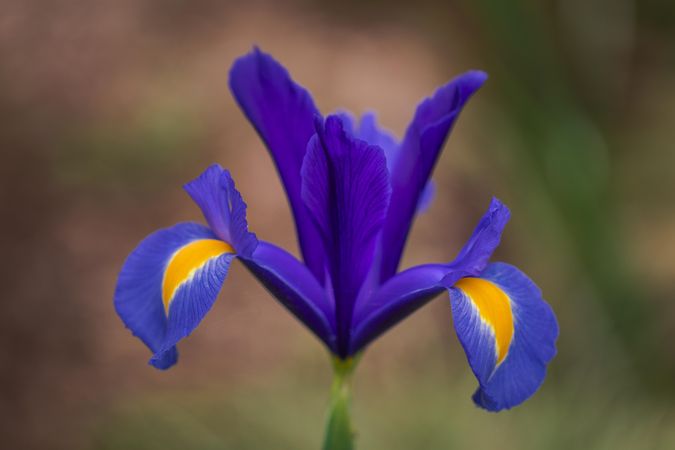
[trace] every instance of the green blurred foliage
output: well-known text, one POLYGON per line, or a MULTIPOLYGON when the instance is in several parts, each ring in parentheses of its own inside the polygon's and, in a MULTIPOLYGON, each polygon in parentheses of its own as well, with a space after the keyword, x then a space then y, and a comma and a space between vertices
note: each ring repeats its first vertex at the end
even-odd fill
POLYGON ((114 188, 131 190, 151 186, 164 176, 173 173, 184 164, 190 162, 187 150, 192 148, 199 147, 204 131, 196 121, 195 112, 185 105, 156 105, 150 104, 145 106, 147 111, 138 112, 136 117, 111 122, 98 120, 90 125, 79 126, 72 132, 72 136, 66 135, 57 150, 56 159, 53 164, 54 175, 59 183, 70 188, 80 188, 84 186, 94 186, 98 189, 109 189, 114 188))
MULTIPOLYGON (((630 392, 612 399, 606 396, 607 386, 596 384, 591 377, 585 387, 564 382, 555 389, 545 389, 529 402, 527 407, 501 414, 488 414, 474 407, 467 396, 475 387, 475 380, 468 374, 457 377, 430 361, 424 371, 399 370, 396 386, 369 381, 369 367, 364 368, 364 381, 356 383, 354 420, 358 425, 357 448, 377 450, 494 448, 527 450, 541 449, 562 450, 571 448, 629 450, 637 449, 664 450, 675 447, 675 428, 670 426, 675 418, 667 402, 650 402, 630 392)), ((326 407, 326 377, 308 378, 306 374, 294 374, 291 370, 263 387, 258 383, 222 392, 223 387, 203 389, 187 394, 172 393, 162 397, 138 398, 119 407, 96 432, 92 450, 181 449, 281 449, 308 450, 318 448, 324 421, 318 412, 326 407)))

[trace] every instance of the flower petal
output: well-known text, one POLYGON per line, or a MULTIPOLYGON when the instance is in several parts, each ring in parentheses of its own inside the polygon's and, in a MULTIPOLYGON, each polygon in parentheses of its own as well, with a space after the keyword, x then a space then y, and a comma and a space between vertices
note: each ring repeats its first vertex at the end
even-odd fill
POLYGON ((436 91, 434 95, 420 104, 402 142, 391 177, 392 183, 392 198, 383 233, 382 246, 383 250, 382 267, 380 273, 381 280, 384 281, 395 274, 401 257, 406 239, 423 192, 448 134, 465 103, 487 78, 484 72, 470 71, 456 78, 436 91))
POLYGON ((339 355, 344 356, 348 346, 351 319, 355 300, 372 263, 376 240, 381 229, 389 202, 390 188, 385 158, 381 148, 369 145, 364 141, 354 139, 344 131, 341 119, 336 116, 329 116, 324 125, 322 121, 317 123, 317 134, 310 141, 307 154, 302 168, 302 199, 321 233, 324 249, 327 256, 327 267, 334 293, 339 355))
POLYGON ((431 300, 446 289, 441 283, 442 279, 448 272, 448 266, 441 264, 428 264, 414 267, 398 274, 387 281, 369 298, 367 303, 357 306, 353 321, 353 330, 349 350, 350 355, 358 353, 374 340, 431 300))
POLYGON ((194 180, 184 185, 186 191, 201 209, 210 227, 219 238, 233 246, 239 255, 251 255, 257 244, 256 235, 248 231, 246 215, 246 205, 243 200, 240 193, 236 190, 234 182, 229 172, 217 164, 213 164, 194 180))
POLYGON ((322 279, 324 272, 323 255, 317 230, 309 218, 301 197, 301 179, 300 172, 309 139, 315 133, 313 122, 315 116, 319 114, 309 93, 291 79, 288 71, 269 55, 256 49, 235 61, 230 72, 229 84, 235 99, 266 145, 274 161, 286 191, 294 216, 301 252, 306 263, 318 279, 322 279))
MULTIPOLYGON (((389 131, 382 128, 377 122, 376 115, 372 112, 367 112, 361 116, 358 130, 354 135, 358 138, 364 140, 370 144, 379 146, 384 150, 387 161, 387 168, 391 174, 401 153, 401 146, 394 136, 389 131)), ((435 192, 435 186, 433 182, 429 180, 420 195, 416 211, 418 213, 423 213, 429 208, 433 200, 435 192)))
POLYGON ((388 170, 392 172, 400 148, 400 144, 390 131, 381 128, 377 122, 376 115, 372 112, 367 112, 361 116, 358 131, 354 136, 365 141, 372 145, 376 145, 383 149, 386 157, 388 170))
POLYGON ((553 311, 543 299, 540 290, 528 277, 515 267, 504 263, 495 263, 488 265, 479 278, 462 278, 450 290, 455 330, 466 353, 470 365, 479 382, 479 387, 473 397, 474 402, 479 406, 491 411, 497 411, 514 407, 532 396, 543 382, 547 365, 556 354, 555 342, 558 336, 558 325, 553 311))
POLYGON ((324 290, 307 267, 286 251, 268 242, 260 241, 258 246, 250 258, 241 258, 242 262, 259 281, 271 292, 273 296, 317 336, 322 340, 331 351, 336 352, 334 326, 335 320, 332 306, 329 301, 324 290))
POLYGON ((177 362, 176 343, 194 329, 212 305, 224 280, 228 267, 233 256, 231 247, 219 239, 206 227, 193 223, 183 223, 156 232, 147 237, 128 257, 120 273, 115 292, 114 302, 117 313, 129 329, 147 345, 154 354, 150 363, 160 369, 167 369, 177 362))
POLYGON ((350 347, 350 354, 356 353, 382 334, 446 289, 451 287, 462 277, 479 275, 486 266, 491 255, 498 245, 502 231, 510 215, 508 208, 498 200, 493 198, 487 211, 481 219, 467 242, 453 262, 446 264, 430 264, 413 267, 392 277, 370 296, 357 303, 354 314, 354 333, 350 347))
MULTIPOLYGON (((499 245, 502 233, 510 217, 510 212, 507 206, 498 199, 493 197, 487 210, 479 222, 471 236, 451 265, 456 268, 462 267, 464 271, 472 275, 478 275, 487 265, 493 253, 499 245)), ((450 287, 457 281, 456 274, 450 273, 442 280, 445 286, 450 287)))
POLYGON ((416 213, 419 214, 426 212, 430 208, 435 196, 436 188, 435 183, 431 180, 429 180, 426 185, 419 197, 418 203, 416 207, 416 213))
MULTIPOLYGON (((180 340, 189 335, 199 324, 211 308, 217 297, 228 272, 229 267, 235 255, 232 248, 222 241, 217 240, 208 242, 196 241, 178 250, 174 259, 183 252, 192 252, 191 245, 205 247, 197 250, 199 254, 190 257, 199 262, 194 264, 176 289, 172 298, 164 300, 168 305, 168 316, 167 329, 161 349, 152 357, 151 364, 163 360, 165 352, 170 352, 180 340)), ((173 264, 169 262, 167 273, 173 264)))

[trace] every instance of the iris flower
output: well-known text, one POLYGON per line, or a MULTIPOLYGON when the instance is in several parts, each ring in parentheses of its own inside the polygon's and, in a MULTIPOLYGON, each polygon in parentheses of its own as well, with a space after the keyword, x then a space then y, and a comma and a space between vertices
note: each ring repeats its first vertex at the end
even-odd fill
POLYGON ((510 215, 508 208, 495 198, 453 261, 424 264, 398 272, 405 243, 416 215, 430 203, 433 192, 429 179, 444 143, 465 104, 486 80, 484 72, 470 71, 450 81, 420 103, 401 141, 380 127, 371 113, 356 120, 344 112, 323 117, 308 92, 293 81, 285 68, 257 48, 237 60, 230 71, 229 83, 234 97, 268 149, 283 183, 294 219, 302 260, 270 242, 259 239, 248 230, 245 204, 229 172, 215 164, 183 187, 201 210, 209 226, 185 222, 149 235, 128 257, 119 276, 114 303, 123 323, 152 350, 151 365, 165 370, 177 362, 176 344, 194 330, 214 304, 233 259, 238 259, 268 291, 323 343, 334 358, 337 374, 348 374, 366 347, 392 327, 437 296, 448 291, 455 330, 479 385, 472 399, 479 406, 493 412, 516 406, 532 395, 542 383, 548 362, 554 357, 558 328, 555 316, 536 285, 514 265, 489 261, 510 215))

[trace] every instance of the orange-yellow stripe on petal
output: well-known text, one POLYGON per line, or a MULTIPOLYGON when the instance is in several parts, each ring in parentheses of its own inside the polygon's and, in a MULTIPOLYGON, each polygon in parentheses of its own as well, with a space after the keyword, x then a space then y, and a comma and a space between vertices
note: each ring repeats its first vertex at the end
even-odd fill
POLYGON ((192 242, 182 247, 174 253, 169 262, 164 273, 162 288, 162 297, 165 310, 168 314, 169 307, 175 293, 181 284, 189 280, 195 272, 213 258, 218 257, 226 253, 235 253, 234 249, 227 243, 223 241, 215 239, 200 239, 192 242))
POLYGON ((487 280, 479 278, 463 278, 456 283, 455 287, 461 289, 470 299, 477 309, 481 319, 492 328, 496 340, 497 365, 501 363, 507 355, 514 333, 514 322, 510 299, 503 290, 493 283, 487 280))

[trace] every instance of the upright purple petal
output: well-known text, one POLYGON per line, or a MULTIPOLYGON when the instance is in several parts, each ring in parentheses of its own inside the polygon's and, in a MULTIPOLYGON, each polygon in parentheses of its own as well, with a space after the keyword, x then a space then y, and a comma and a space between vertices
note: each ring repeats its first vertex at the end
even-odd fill
POLYGON ((394 276, 387 281, 368 298, 361 298, 355 309, 353 323, 354 331, 349 354, 357 353, 376 338, 398 323, 437 295, 452 287, 462 277, 479 275, 486 266, 491 255, 499 244, 501 234, 510 214, 508 208, 497 199, 492 199, 489 208, 479 222, 471 236, 456 258, 450 264, 430 264, 413 267, 394 276))
POLYGON ((426 212, 430 208, 435 196, 436 192, 436 187, 435 183, 431 180, 429 180, 426 185, 419 197, 418 202, 416 209, 416 213, 419 214, 426 212))
POLYGON ((301 182, 300 171, 309 140, 314 133, 313 119, 319 112, 308 92, 292 80, 287 70, 269 55, 256 48, 253 51, 235 61, 230 71, 229 84, 232 92, 239 105, 266 145, 276 165, 288 197, 294 217, 299 244, 304 260, 317 278, 321 279, 324 270, 323 255, 317 230, 309 217, 301 199, 301 182))
POLYGON ((418 107, 401 145, 391 177, 392 181, 392 195, 391 204, 384 227, 382 245, 383 253, 380 277, 384 281, 395 274, 401 257, 407 236, 424 190, 446 139, 464 105, 476 90, 482 85, 486 78, 486 74, 478 71, 470 71, 460 76, 437 90, 433 96, 423 101, 418 107))
MULTIPOLYGON (((474 231, 451 265, 458 267, 464 267, 466 271, 472 274, 478 274, 486 267, 493 253, 500 243, 502 232, 510 218, 510 212, 507 206, 498 199, 493 197, 487 210, 479 222, 474 231)), ((450 287, 458 280, 453 276, 448 276, 443 279, 444 286, 450 287)))
POLYGON ((395 161, 398 155, 400 146, 399 143, 392 133, 379 126, 375 113, 371 112, 367 112, 361 116, 358 131, 354 136, 365 141, 372 145, 376 145, 383 149, 387 160, 387 166, 390 173, 393 171, 395 161))
POLYGON ((327 260, 327 267, 334 293, 338 343, 338 354, 344 356, 348 350, 352 313, 355 300, 372 263, 376 240, 382 227, 389 201, 390 188, 386 162, 382 149, 369 145, 364 141, 354 139, 345 132, 341 119, 336 116, 329 116, 325 123, 317 121, 317 134, 311 139, 302 169, 302 197, 311 216, 320 231, 327 260))
MULTIPOLYGON (((361 116, 358 129, 354 136, 367 142, 372 145, 376 145, 380 147, 384 150, 387 161, 387 167, 390 173, 392 173, 401 154, 402 147, 393 134, 379 125, 374 112, 368 112, 361 116)), ((429 180, 420 195, 416 211, 418 213, 423 213, 429 208, 433 200, 435 193, 435 186, 432 180, 429 180)))
POLYGON ((251 254, 257 244, 256 235, 248 231, 246 215, 246 205, 237 189, 229 172, 217 164, 213 164, 194 180, 184 185, 186 191, 200 208, 211 229, 222 240, 232 245, 239 255, 247 256, 251 254))

